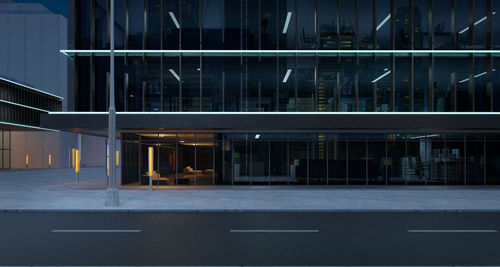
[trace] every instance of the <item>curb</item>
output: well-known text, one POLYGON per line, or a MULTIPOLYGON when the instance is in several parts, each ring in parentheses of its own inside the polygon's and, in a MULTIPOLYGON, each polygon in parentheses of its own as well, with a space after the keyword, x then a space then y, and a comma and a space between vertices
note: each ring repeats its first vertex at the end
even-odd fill
POLYGON ((260 209, 262 210, 256 209, 0 209, 0 213, 107 213, 186 213, 288 213, 292 212, 299 213, 380 213, 457 213, 500 213, 500 210, 482 209, 316 209, 260 209))

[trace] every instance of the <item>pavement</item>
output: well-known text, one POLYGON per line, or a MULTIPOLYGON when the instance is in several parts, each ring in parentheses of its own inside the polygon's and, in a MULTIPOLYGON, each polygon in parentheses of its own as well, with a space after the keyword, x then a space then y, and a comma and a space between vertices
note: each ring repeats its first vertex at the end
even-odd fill
POLYGON ((143 211, 155 212, 212 211, 317 211, 437 211, 500 211, 500 187, 492 186, 332 186, 207 186, 157 187, 151 192, 144 187, 119 186, 120 207, 104 207, 106 183, 105 168, 82 168, 78 183, 73 169, 54 169, 7 171, 0 172, 0 212, 59 211, 122 211, 126 212, 143 211))

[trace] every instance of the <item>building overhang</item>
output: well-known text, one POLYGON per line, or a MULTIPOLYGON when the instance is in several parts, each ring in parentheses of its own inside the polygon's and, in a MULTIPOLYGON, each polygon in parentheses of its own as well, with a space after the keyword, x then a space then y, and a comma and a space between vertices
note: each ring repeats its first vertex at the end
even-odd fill
MULTIPOLYGON (((174 131, 235 132, 294 132, 305 131, 318 133, 323 132, 460 132, 483 133, 500 133, 500 112, 456 112, 452 113, 428 112, 390 112, 386 113, 364 112, 117 112, 117 129, 121 132, 170 132, 174 131)), ((71 132, 107 136, 108 112, 51 112, 41 115, 41 127, 71 132)))

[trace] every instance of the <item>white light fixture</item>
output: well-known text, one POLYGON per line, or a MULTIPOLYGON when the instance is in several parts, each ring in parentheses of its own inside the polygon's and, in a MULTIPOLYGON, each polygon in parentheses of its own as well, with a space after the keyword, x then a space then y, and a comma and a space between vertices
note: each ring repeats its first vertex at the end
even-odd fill
POLYGON ((288 69, 282 82, 285 83, 286 83, 289 77, 292 70, 293 69, 288 69))
POLYGON ((177 29, 178 28, 179 30, 180 26, 174 14, 172 13, 174 12, 169 12, 169 14, 177 29))
POLYGON ((432 135, 418 136, 409 138, 412 139, 419 139, 431 137, 437 137, 440 135, 438 134, 430 134, 432 135))
MULTIPOLYGON (((475 26, 479 24, 487 19, 487 16, 484 17, 474 23, 474 27, 475 26)), ((461 32, 460 30, 459 34, 462 34, 469 30, 469 27, 464 28, 461 32)), ((492 15, 495 15, 496 13, 496 11, 494 11, 493 10, 492 15)))
POLYGON ((179 81, 180 81, 180 77, 178 75, 173 69, 169 69, 170 73, 179 81))
POLYGON ((376 83, 378 81, 391 73, 390 69, 389 71, 386 72, 377 78, 372 81, 372 83, 376 83))
MULTIPOLYGON (((476 78, 483 76, 487 74, 487 72, 483 72, 483 73, 478 74, 473 77, 476 78)), ((465 78, 467 79, 464 79, 460 81, 459 82, 459 83, 463 83, 469 81, 469 78, 465 78)), ((497 69, 492 69, 492 72, 495 72, 496 70, 497 69)))
POLYGON ((289 25, 292 14, 292 12, 288 12, 287 15, 284 26, 282 33, 284 34, 287 33, 287 32, 289 25))
POLYGON ((259 139, 260 138, 260 134, 256 134, 255 137, 255 139, 259 139))
POLYGON ((376 31, 377 31, 391 18, 391 14, 388 14, 386 18, 384 18, 384 20, 377 26, 376 31))

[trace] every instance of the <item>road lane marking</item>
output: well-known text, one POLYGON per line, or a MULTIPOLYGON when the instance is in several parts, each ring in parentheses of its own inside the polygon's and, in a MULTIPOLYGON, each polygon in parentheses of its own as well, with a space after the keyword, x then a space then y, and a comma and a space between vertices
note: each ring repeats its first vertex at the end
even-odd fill
POLYGON ((51 230, 51 232, 56 233, 138 233, 143 231, 141 230, 102 230, 92 229, 88 230, 78 229, 65 230, 53 229, 55 230, 51 230))
POLYGON ((499 231, 495 230, 407 230, 407 232, 412 233, 495 233, 499 231))
POLYGON ((228 231, 232 233, 317 233, 320 231, 318 230, 234 230, 232 229, 228 231))

